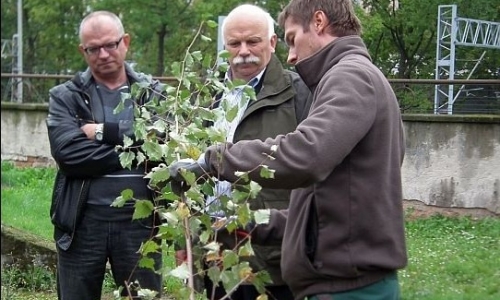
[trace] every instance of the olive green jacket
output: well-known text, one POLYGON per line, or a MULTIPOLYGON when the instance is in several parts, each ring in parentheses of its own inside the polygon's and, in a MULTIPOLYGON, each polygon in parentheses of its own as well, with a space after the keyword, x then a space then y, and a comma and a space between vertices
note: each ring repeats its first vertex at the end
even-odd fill
MULTIPOLYGON (((245 140, 273 138, 280 134, 284 134, 294 131, 297 126, 308 114, 312 98, 310 91, 297 73, 284 69, 277 57, 273 55, 260 81, 255 88, 257 99, 250 102, 234 134, 234 142, 245 140)), ((249 260, 254 271, 266 270, 270 274, 274 284, 279 285, 284 284, 281 275, 280 261, 281 257, 281 246, 266 246, 251 244, 256 255, 249 260)), ((269 208, 284 209, 288 207, 291 191, 286 189, 275 189, 263 188, 256 198, 249 201, 252 210, 269 208)), ((233 248, 235 236, 218 239, 229 247, 233 248)))

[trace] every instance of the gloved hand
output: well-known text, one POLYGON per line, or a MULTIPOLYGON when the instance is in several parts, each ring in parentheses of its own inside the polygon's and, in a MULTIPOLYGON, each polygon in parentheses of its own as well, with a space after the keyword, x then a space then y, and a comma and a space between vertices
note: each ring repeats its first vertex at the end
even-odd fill
POLYGON ((182 159, 173 163, 169 167, 171 190, 177 195, 181 195, 181 193, 186 192, 190 187, 182 173, 182 170, 192 172, 197 180, 203 179, 210 175, 207 170, 208 168, 203 155, 196 161, 191 159, 182 159))

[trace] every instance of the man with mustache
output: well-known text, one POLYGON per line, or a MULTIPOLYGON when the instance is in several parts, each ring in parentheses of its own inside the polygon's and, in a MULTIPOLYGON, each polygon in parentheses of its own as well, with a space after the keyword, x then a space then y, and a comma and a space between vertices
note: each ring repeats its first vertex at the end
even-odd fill
POLYGON ((386 77, 373 63, 361 36, 362 29, 351 0, 291 0, 279 15, 278 22, 284 30, 284 38, 289 48, 288 62, 295 65, 296 70, 313 93, 313 101, 308 115, 293 132, 262 140, 250 140, 209 146, 196 162, 174 162, 170 166, 171 185, 187 190, 181 170, 212 176, 233 182, 239 179, 237 172, 249 172, 248 178, 267 188, 293 188, 287 210, 271 210, 269 222, 245 229, 251 233, 252 245, 281 242, 283 247, 281 262, 283 278, 292 291, 295 300, 401 300, 398 271, 408 265, 405 235, 401 170, 405 152, 405 133, 397 99, 386 77), (260 175, 262 162, 273 171, 273 178, 266 178, 260 175))
MULTIPOLYGON (((213 127, 227 131, 226 141, 231 142, 242 140, 264 139, 293 131, 302 120, 307 116, 311 102, 310 91, 296 73, 284 69, 278 58, 274 54, 277 41, 277 37, 274 31, 274 20, 265 10, 253 5, 245 4, 237 7, 228 14, 222 25, 223 40, 226 49, 229 53, 229 69, 224 79, 226 83, 242 84, 227 94, 219 95, 214 104, 214 108, 224 104, 230 107, 238 104, 238 114, 231 122, 224 117, 215 121, 213 127), (246 84, 254 88, 256 100, 246 99, 242 87, 246 84)), ((280 245, 270 246, 253 246, 256 255, 250 259, 250 264, 254 272, 265 270, 270 274, 273 284, 265 287, 270 299, 287 300, 292 298, 292 294, 283 281, 280 267, 281 249, 280 245)), ((288 207, 290 191, 286 189, 262 189, 257 198, 250 200, 250 207, 254 210, 268 208, 284 209, 288 207)), ((231 294, 230 299, 237 300, 255 299, 260 295, 252 284, 242 284, 231 294)), ((232 191, 230 183, 223 181, 217 183, 217 196, 206 199, 211 212, 216 215, 220 215, 220 210, 216 207, 219 202, 217 198, 232 191)), ((207 276, 204 280, 208 299, 221 299, 226 293, 220 282, 214 285, 207 276)), ((234 249, 234 237, 226 236, 218 240, 227 249, 234 249)), ((181 250, 176 252, 178 261, 183 261, 186 251, 181 250)))

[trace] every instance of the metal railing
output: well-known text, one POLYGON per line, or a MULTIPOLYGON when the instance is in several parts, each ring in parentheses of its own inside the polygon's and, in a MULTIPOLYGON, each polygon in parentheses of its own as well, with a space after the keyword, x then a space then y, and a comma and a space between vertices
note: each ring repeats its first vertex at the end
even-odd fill
MULTIPOLYGON (((434 114, 434 93, 437 85, 448 85, 460 92, 454 105, 454 114, 500 114, 500 80, 490 79, 456 79, 452 80, 420 79, 388 79, 397 95, 403 113, 417 113, 434 114)), ((50 88, 67 80, 72 78, 73 75, 39 74, 23 74, 1 73, 2 98, 2 102, 34 103, 48 103, 48 92, 50 88), (15 98, 18 84, 23 84, 23 95, 22 99, 15 98)), ((158 80, 173 84, 177 83, 175 77, 152 77, 158 80)))

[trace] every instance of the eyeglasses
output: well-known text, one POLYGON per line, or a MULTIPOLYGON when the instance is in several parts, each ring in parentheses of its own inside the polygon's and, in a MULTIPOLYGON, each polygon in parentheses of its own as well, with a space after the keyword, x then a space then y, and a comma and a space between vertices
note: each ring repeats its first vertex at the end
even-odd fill
POLYGON ((104 45, 98 46, 88 47, 83 49, 87 54, 88 55, 95 55, 99 54, 101 49, 103 49, 107 51, 108 52, 114 50, 116 50, 118 47, 123 38, 123 35, 120 39, 115 42, 111 42, 104 45))

